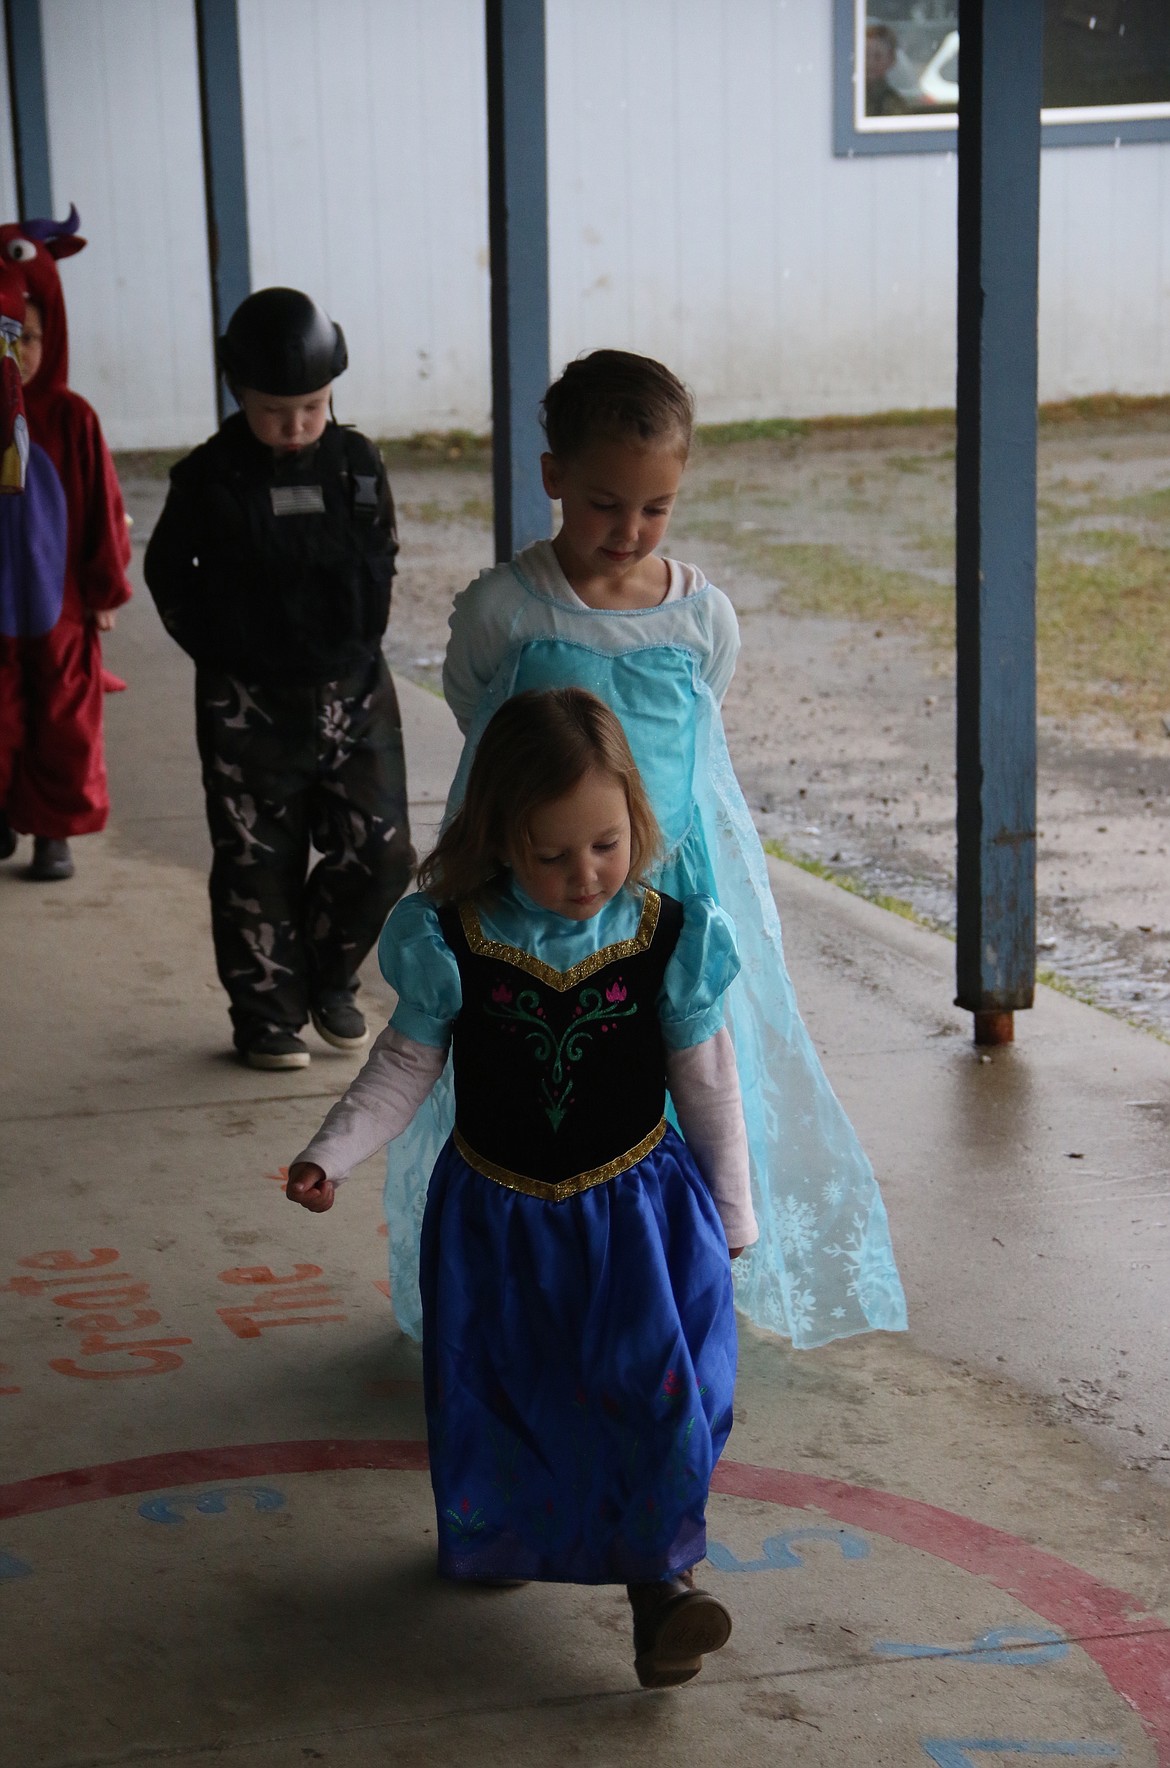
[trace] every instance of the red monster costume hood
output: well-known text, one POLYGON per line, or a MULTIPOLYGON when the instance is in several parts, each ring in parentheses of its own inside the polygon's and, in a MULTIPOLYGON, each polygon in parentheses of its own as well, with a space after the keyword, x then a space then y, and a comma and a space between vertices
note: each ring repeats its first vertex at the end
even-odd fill
POLYGON ((42 318, 44 337, 42 362, 35 376, 24 388, 24 399, 31 430, 36 435, 53 395, 68 384, 68 331, 63 293, 56 260, 76 254, 88 243, 78 234, 79 216, 73 205, 67 220, 60 222, 45 218, 0 224, 0 257, 21 276, 28 300, 38 305, 42 318))

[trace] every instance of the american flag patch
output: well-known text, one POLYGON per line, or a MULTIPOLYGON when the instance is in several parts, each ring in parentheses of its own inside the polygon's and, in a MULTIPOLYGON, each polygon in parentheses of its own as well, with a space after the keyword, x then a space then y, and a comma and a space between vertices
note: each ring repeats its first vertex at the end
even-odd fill
POLYGON ((322 488, 318 485, 288 485, 270 487, 272 509, 275 516, 324 513, 325 509, 322 488))

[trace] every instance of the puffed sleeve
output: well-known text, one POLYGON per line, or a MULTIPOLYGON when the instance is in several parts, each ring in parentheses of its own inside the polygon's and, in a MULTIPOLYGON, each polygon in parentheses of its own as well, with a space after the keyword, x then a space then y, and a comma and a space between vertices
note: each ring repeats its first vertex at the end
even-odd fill
POLYGON ((688 1049, 714 1036, 723 1024, 722 996, 740 969, 734 926, 727 914, 707 895, 693 895, 684 900, 682 928, 674 951, 668 963, 659 999, 659 1015, 665 1044, 672 1050, 688 1049))
POLYGON ((510 645, 515 583, 508 568, 497 567, 486 570, 455 598, 448 624, 450 633, 442 673, 442 684, 445 698, 463 734, 467 734, 483 696, 487 692, 510 645))
POLYGON ((717 702, 721 705, 734 674, 741 642, 738 621, 733 605, 725 593, 712 587, 711 608, 710 654, 702 667, 702 674, 717 702))
POLYGON ((390 1024, 397 1032, 414 1042, 445 1050, 450 1042, 450 1028, 462 1005, 460 978, 456 961, 443 936, 433 900, 419 893, 402 898, 392 911, 380 938, 378 953, 383 976, 399 997, 390 1024))

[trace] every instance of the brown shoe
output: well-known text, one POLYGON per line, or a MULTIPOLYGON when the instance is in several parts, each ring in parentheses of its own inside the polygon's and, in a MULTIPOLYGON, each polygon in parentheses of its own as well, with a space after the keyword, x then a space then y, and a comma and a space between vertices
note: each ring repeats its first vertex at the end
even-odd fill
POLYGON ((663 1688, 681 1685, 700 1673, 703 1655, 720 1649, 727 1641, 733 1628, 729 1612, 716 1598, 694 1586, 692 1571, 688 1570, 673 1577, 654 1582, 627 1585, 634 1621, 635 1671, 643 1688, 663 1688))

